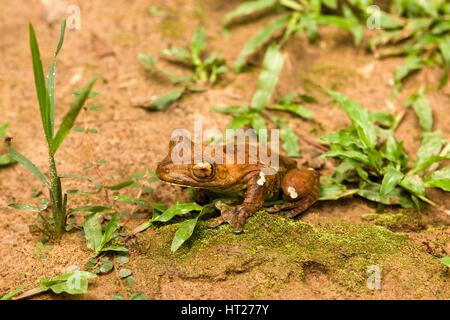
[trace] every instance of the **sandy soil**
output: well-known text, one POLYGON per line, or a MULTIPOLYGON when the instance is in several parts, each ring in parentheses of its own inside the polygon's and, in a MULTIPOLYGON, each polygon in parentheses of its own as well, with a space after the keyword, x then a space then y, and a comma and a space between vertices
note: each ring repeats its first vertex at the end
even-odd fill
MULTIPOLYGON (((222 37, 219 21, 239 1, 211 0, 202 1, 160 0, 110 0, 74 1, 81 8, 82 30, 68 32, 58 63, 57 86, 57 120, 61 118, 71 101, 71 91, 80 87, 95 73, 101 77, 94 89, 101 94, 92 102, 102 107, 98 112, 83 112, 79 118, 80 126, 97 129, 98 133, 86 135, 74 132, 63 144, 57 157, 60 173, 90 175, 110 185, 127 179, 135 172, 154 168, 166 151, 171 132, 176 128, 192 129, 194 119, 202 116, 208 127, 224 129, 229 121, 228 117, 209 111, 210 106, 221 103, 245 104, 251 98, 259 71, 237 75, 229 73, 224 81, 207 91, 187 97, 164 112, 151 113, 131 107, 133 103, 163 93, 172 87, 168 84, 150 77, 138 63, 136 57, 139 52, 157 54, 160 49, 170 44, 184 45, 198 24, 206 27, 210 51, 220 52, 232 63, 247 39, 266 22, 266 18, 233 29, 230 37, 222 37), (150 5, 156 5, 172 12, 172 18, 153 17, 147 13, 150 5), (83 168, 99 159, 106 159, 107 163, 88 169, 83 168)), ((190 260, 183 257, 190 254, 188 249, 174 255, 170 254, 170 240, 158 229, 151 229, 140 235, 130 250, 130 264, 135 280, 134 291, 144 292, 147 298, 305 298, 309 299, 378 298, 410 299, 415 298, 450 299, 449 273, 435 259, 450 254, 449 218, 434 210, 427 210, 420 218, 420 228, 407 226, 393 231, 405 233, 407 244, 386 256, 383 265, 383 286, 381 290, 366 290, 364 278, 353 285, 343 285, 339 270, 328 271, 326 261, 302 264, 302 276, 281 276, 286 264, 296 267, 297 260, 286 257, 275 247, 267 251, 272 260, 239 259, 244 244, 228 246, 212 231, 218 241, 203 245, 206 250, 198 254, 190 260), (217 266, 230 262, 230 268, 219 268, 210 275, 206 269, 191 271, 199 256, 217 262, 217 266), (399 255, 406 259, 408 266, 396 264, 399 255), (280 275, 274 281, 270 274, 280 275)), ((311 44, 301 37, 293 39, 285 49, 287 60, 275 95, 280 96, 294 90, 314 95, 320 102, 311 106, 316 115, 317 123, 308 123, 298 119, 290 119, 296 131, 317 135, 341 128, 347 124, 345 116, 323 93, 322 88, 333 88, 359 101, 368 110, 401 111, 405 97, 424 83, 436 83, 440 73, 429 70, 411 77, 399 98, 391 97, 391 73, 402 60, 394 59, 377 61, 362 48, 354 48, 348 34, 326 28, 319 43, 311 44)), ((28 41, 28 21, 33 23, 39 39, 44 66, 49 66, 59 33, 59 25, 48 26, 43 18, 39 1, 0 1, 0 122, 8 120, 15 147, 44 169, 47 159, 35 95, 28 41)), ((36 202, 31 193, 42 188, 23 166, 15 165, 0 170, 0 295, 18 287, 32 288, 40 278, 55 275, 73 266, 82 267, 92 254, 86 247, 83 235, 78 232, 66 234, 61 242, 55 244, 45 260, 34 255, 39 237, 31 235, 27 227, 35 221, 34 215, 8 209, 7 204, 14 202, 36 202)), ((345 229, 362 223, 376 229, 375 222, 362 219, 363 215, 375 211, 375 207, 360 199, 316 204, 298 223, 326 229, 334 235, 340 233, 332 227, 345 222, 345 229)), ((436 125, 448 139, 450 135, 450 85, 443 89, 430 91, 429 98, 434 110, 436 125)), ((96 278, 85 299, 109 299, 112 295, 127 291, 114 273, 96 278)), ((408 111, 398 133, 408 152, 414 152, 418 145, 419 135, 417 119, 408 111)), ((178 199, 187 199, 186 193, 178 188, 156 183, 153 199, 169 204, 178 199)), ((69 199, 72 206, 105 202, 104 194, 96 196, 74 196, 69 199)), ((450 209, 450 197, 434 190, 429 196, 436 202, 450 209)), ((306 144, 302 144, 304 156, 307 160, 318 156, 318 151, 306 144)), ((83 188, 82 182, 66 180, 64 188, 83 188)), ((129 223, 130 227, 145 221, 145 214, 129 223)), ((363 258, 364 252, 356 250, 352 259, 363 258)), ((364 267, 354 270, 359 278, 364 276, 364 267)), ((229 238, 231 230, 223 227, 223 237, 229 238)), ((193 238, 208 237, 208 231, 201 232, 193 238)), ((265 224, 258 224, 255 217, 254 233, 265 224)), ((127 194, 135 196, 136 190, 130 189, 127 194)), ((38 298, 55 298, 50 295, 42 295, 38 298)), ((247 247, 253 244, 250 238, 247 247)))

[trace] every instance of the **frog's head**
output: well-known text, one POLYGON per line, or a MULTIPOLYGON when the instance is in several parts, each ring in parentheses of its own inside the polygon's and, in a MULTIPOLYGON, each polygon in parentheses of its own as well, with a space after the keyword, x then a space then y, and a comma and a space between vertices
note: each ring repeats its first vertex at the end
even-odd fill
POLYGON ((228 188, 237 185, 242 182, 242 178, 249 173, 259 169, 259 166, 255 164, 250 165, 246 164, 224 163, 226 158, 226 149, 222 146, 216 146, 212 152, 208 152, 209 156, 205 156, 204 152, 206 148, 211 148, 211 145, 205 144, 196 147, 193 142, 183 143, 171 141, 169 145, 169 151, 166 157, 157 165, 156 173, 160 180, 177 185, 193 187, 199 188, 214 189, 228 188), (198 158, 195 153, 199 154, 198 158))

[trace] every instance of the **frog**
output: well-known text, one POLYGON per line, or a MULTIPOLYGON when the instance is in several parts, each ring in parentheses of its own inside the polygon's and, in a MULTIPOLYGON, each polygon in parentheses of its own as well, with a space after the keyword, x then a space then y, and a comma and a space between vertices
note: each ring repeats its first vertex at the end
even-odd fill
MULTIPOLYGON (((265 209, 269 214, 277 213, 289 218, 294 218, 307 210, 318 200, 320 192, 320 172, 312 168, 298 167, 296 159, 278 154, 278 166, 275 171, 267 159, 262 160, 258 151, 256 161, 249 156, 250 149, 248 145, 244 148, 245 154, 242 161, 223 161, 231 152, 236 160, 236 154, 239 149, 237 144, 232 148, 225 144, 215 150, 212 156, 204 156, 202 152, 200 157, 194 158, 194 145, 191 141, 191 154, 186 156, 192 160, 181 163, 172 161, 174 149, 176 145, 176 141, 170 141, 168 154, 157 164, 156 174, 160 180, 174 185, 199 189, 217 194, 233 196, 241 194, 243 199, 242 203, 234 205, 219 201, 216 205, 220 212, 220 216, 214 219, 209 227, 216 227, 224 223, 230 224, 236 234, 242 233, 247 220, 252 214, 263 208, 265 201, 284 200, 265 209)), ((202 150, 206 149, 206 144, 202 144, 202 150)))

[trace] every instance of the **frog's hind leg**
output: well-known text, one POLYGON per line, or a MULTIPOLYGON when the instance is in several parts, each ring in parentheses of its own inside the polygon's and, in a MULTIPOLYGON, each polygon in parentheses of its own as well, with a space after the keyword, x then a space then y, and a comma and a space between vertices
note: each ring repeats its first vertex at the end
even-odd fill
POLYGON ((278 205, 268 209, 267 212, 274 213, 278 212, 284 216, 288 218, 294 218, 308 209, 316 202, 318 198, 318 194, 312 192, 306 196, 299 201, 287 203, 283 205, 278 205))
POLYGON ((282 187, 285 198, 288 202, 280 205, 276 205, 268 209, 267 212, 272 213, 280 212, 287 217, 291 218, 296 216, 305 211, 317 201, 320 193, 320 175, 317 171, 310 169, 300 169, 296 168, 288 171, 284 177, 282 183, 282 187))

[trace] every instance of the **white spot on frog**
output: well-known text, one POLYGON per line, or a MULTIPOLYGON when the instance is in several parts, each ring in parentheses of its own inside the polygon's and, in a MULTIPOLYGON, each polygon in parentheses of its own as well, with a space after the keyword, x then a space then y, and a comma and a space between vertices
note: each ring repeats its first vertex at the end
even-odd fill
POLYGON ((259 178, 260 177, 257 181, 257 184, 261 186, 263 186, 266 181, 264 172, 261 171, 259 174, 259 178))
POLYGON ((289 194, 289 196, 293 199, 297 198, 298 196, 298 195, 294 187, 288 187, 287 190, 289 194))

